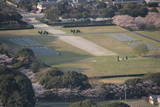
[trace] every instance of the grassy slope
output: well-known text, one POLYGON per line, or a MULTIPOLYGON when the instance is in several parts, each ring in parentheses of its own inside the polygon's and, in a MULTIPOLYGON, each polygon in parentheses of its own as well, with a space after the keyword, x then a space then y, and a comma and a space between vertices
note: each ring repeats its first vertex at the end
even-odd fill
MULTIPOLYGON (((131 100, 121 101, 128 104, 132 107, 159 107, 155 105, 152 105, 149 103, 144 99, 140 99, 136 100, 131 100)), ((115 101, 107 101, 105 102, 102 103, 108 103, 113 102, 115 101)))
MULTIPOLYGON (((125 62, 116 62, 116 57, 92 57, 82 64, 69 64, 66 66, 82 66, 84 69, 86 66, 86 69, 84 73, 91 77, 94 76, 110 75, 123 74, 142 73, 146 73, 157 72, 160 70, 159 63, 160 65, 160 61, 159 59, 149 58, 137 58, 139 57, 133 58, 129 58, 129 61, 125 62)), ((92 41, 99 45, 103 46, 105 48, 112 50, 112 51, 117 53, 121 56, 123 56, 127 55, 131 57, 136 54, 131 50, 133 49, 126 44, 128 43, 121 42, 114 39, 110 37, 107 33, 108 32, 116 32, 114 33, 120 32, 125 33, 136 38, 138 38, 142 41, 139 42, 145 43, 149 43, 153 45, 160 46, 160 44, 158 43, 139 36, 122 28, 115 26, 104 26, 102 27, 88 27, 68 28, 60 28, 68 33, 70 33, 71 28, 72 29, 78 29, 83 33, 77 34, 74 35, 76 36, 80 36, 84 38, 92 41)), ((129 78, 121 78, 119 79, 106 79, 100 81, 104 82, 119 82, 127 79, 129 78)))
MULTIPOLYGON (((83 36, 85 38, 95 42, 96 43, 106 48, 118 53, 121 56, 129 55, 130 57, 128 61, 126 62, 118 62, 116 61, 116 57, 96 57, 92 56, 85 52, 72 46, 61 41, 54 37, 42 37, 38 36, 37 31, 38 30, 21 30, 17 31, 0 31, 0 41, 4 41, 12 47, 20 48, 7 40, 10 38, 25 36, 23 37, 29 37, 38 42, 44 45, 62 53, 61 55, 53 56, 39 56, 39 59, 46 63, 54 66, 59 67, 63 70, 73 70, 85 73, 86 74, 91 77, 93 76, 112 75, 116 74, 141 73, 158 72, 160 69, 160 59, 148 58, 150 57, 142 58, 137 57, 135 58, 131 56, 134 55, 134 54, 131 48, 125 43, 120 42, 109 37, 108 35, 104 34, 92 34, 94 35, 82 33, 83 35, 80 34, 79 36, 83 36)), ((114 31, 130 33, 125 30, 121 28, 112 26, 108 27, 95 27, 83 28, 87 33, 88 29, 91 33, 91 31, 95 32, 106 32, 106 29, 105 31, 106 28, 108 32, 116 32, 114 31), (94 30, 97 29, 96 31, 94 30)), ((106 82, 122 82, 129 78, 116 78, 114 79, 105 79, 99 81, 106 82)), ((131 35, 140 38, 146 42, 148 42, 152 43, 153 42, 144 38, 143 38, 131 33, 131 35)), ((64 29, 66 32, 66 30, 70 31, 68 29, 64 29)), ((155 43, 158 45, 160 44, 155 43)))
POLYGON ((155 39, 160 40, 160 30, 156 31, 140 31, 138 32, 146 35, 155 39))

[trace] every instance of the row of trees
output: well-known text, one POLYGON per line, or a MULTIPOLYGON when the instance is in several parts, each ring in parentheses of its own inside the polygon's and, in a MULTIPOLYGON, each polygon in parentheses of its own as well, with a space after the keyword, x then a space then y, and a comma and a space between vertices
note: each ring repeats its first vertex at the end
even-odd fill
POLYGON ((7 5, 3 2, 1 0, 0 9, 0 24, 1 22, 10 21, 20 21, 22 17, 15 9, 7 5))
POLYGON ((17 11, 14 7, 8 5, 2 1, 0 1, 0 29, 3 29, 1 30, 6 29, 27 29, 25 28, 30 29, 34 27, 32 25, 28 25, 27 23, 22 21, 22 19, 21 21, 22 17, 17 11))
POLYGON ((45 11, 45 15, 47 19, 49 19, 53 21, 57 21, 59 17, 68 18, 78 18, 76 19, 83 18, 88 18, 93 17, 91 18, 104 17, 112 17, 116 14, 126 14, 135 17, 140 16, 145 17, 143 16, 147 15, 148 11, 147 7, 145 5, 130 3, 122 5, 114 6, 108 6, 106 3, 102 2, 95 2, 83 3, 77 6, 73 6, 67 2, 59 2, 59 3, 52 6, 45 11))

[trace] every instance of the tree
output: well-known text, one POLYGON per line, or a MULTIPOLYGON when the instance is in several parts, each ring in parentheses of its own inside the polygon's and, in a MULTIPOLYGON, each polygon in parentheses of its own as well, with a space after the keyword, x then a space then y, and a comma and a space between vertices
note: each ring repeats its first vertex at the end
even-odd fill
POLYGON ((48 9, 47 9, 45 13, 45 17, 50 20, 53 21, 57 21, 59 17, 60 9, 59 11, 58 7, 52 7, 48 9))
POLYGON ((121 9, 119 9, 119 13, 122 14, 124 14, 129 15, 133 17, 142 16, 143 17, 147 15, 148 14, 148 10, 147 7, 146 7, 143 5, 138 4, 134 3, 127 3, 126 5, 125 3, 121 9))
POLYGON ((142 79, 146 80, 150 80, 157 84, 159 87, 160 85, 160 73, 151 73, 153 74, 148 74, 142 79))
POLYGON ((156 7, 152 7, 154 8, 151 8, 150 12, 154 12, 158 13, 159 12, 156 7))
POLYGON ((52 69, 46 72, 41 72, 37 74, 37 77, 42 85, 46 88, 48 89, 55 88, 74 88, 85 89, 90 87, 90 85, 88 81, 88 77, 87 76, 80 73, 75 72, 73 71, 63 72, 57 69, 52 69), (39 78, 40 77, 42 78, 39 78))
POLYGON ((0 67, 0 98, 2 103, 4 107, 34 107, 35 105, 35 97, 31 82, 26 76, 19 72, 10 70, 10 69, 2 67, 0 67))
POLYGON ((31 11, 32 9, 32 1, 26 0, 20 0, 19 4, 18 2, 18 7, 19 7, 26 10, 27 11, 31 11))
POLYGON ((149 51, 148 47, 144 44, 141 44, 135 47, 134 48, 135 53, 140 56, 146 55, 149 51))
POLYGON ((85 101, 80 101, 72 104, 68 107, 98 107, 97 104, 90 100, 83 100, 85 101))
POLYGON ((140 78, 136 78, 132 79, 129 79, 125 81, 125 84, 128 86, 134 86, 139 83, 142 83, 144 81, 140 78))
POLYGON ((32 60, 33 59, 35 58, 35 55, 33 51, 31 51, 33 50, 28 48, 25 48, 21 49, 19 52, 18 50, 17 57, 24 57, 32 60))
POLYGON ((113 17, 115 14, 115 12, 113 8, 104 8, 102 11, 102 17, 113 17))

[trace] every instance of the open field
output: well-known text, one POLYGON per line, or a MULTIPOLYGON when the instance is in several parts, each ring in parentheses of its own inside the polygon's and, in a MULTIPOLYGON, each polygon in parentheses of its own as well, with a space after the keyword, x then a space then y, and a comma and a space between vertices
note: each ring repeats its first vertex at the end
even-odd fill
POLYGON ((116 26, 95 26, 93 27, 80 27, 66 28, 60 28, 63 30, 67 32, 68 33, 70 33, 70 30, 73 29, 78 29, 82 32, 80 33, 100 33, 113 32, 124 32, 128 31, 120 27, 116 26))
MULTIPOLYGON (((159 106, 149 104, 145 99, 138 99, 136 100, 129 100, 123 101, 123 100, 121 101, 128 104, 132 107, 157 107, 159 106)), ((114 101, 107 101, 103 103, 109 103, 114 101)))
POLYGON ((111 51, 100 46, 99 46, 93 42, 92 42, 81 37, 77 37, 69 35, 69 36, 62 30, 56 29, 53 27, 49 26, 46 24, 39 21, 34 18, 27 18, 28 20, 27 22, 33 25, 34 27, 38 29, 42 29, 52 34, 52 36, 55 36, 62 41, 63 41, 71 45, 87 52, 91 54, 91 55, 98 56, 104 56, 117 55, 117 54, 111 51))
MULTIPOLYGON (((78 34, 75 36, 82 36, 82 37, 95 43, 118 54, 120 56, 128 56, 129 59, 126 61, 117 62, 117 57, 115 56, 105 56, 101 57, 97 56, 93 56, 82 50, 64 42, 60 40, 53 36, 42 36, 38 35, 37 30, 20 30, 16 31, 0 31, 0 42, 5 42, 14 51, 18 50, 19 49, 23 47, 18 45, 17 45, 9 40, 11 39, 20 38, 27 38, 39 44, 52 50, 52 51, 60 53, 61 54, 55 55, 38 55, 37 53, 37 56, 40 60, 48 65, 55 67, 59 67, 60 69, 65 71, 67 70, 71 70, 81 72, 89 76, 90 77, 101 76, 127 74, 146 73, 159 72, 160 70, 160 58, 146 57, 135 57, 135 55, 132 49, 133 48, 128 45, 129 42, 122 42, 112 38, 109 34, 111 33, 97 33, 93 34, 87 33, 78 34)), ((160 44, 142 37, 140 37, 137 35, 127 31, 118 27, 119 31, 124 32, 128 35, 141 40, 140 42, 144 42, 149 43, 156 46, 160 46, 160 44)), ((126 77, 124 78, 118 78, 102 79, 98 81, 100 82, 109 82, 120 83, 130 78, 131 77, 126 77)), ((99 28, 93 28, 100 32, 105 32, 108 27, 103 27, 103 29, 99 28)), ((113 27, 109 27, 108 32, 114 32, 117 27, 111 26, 113 27)), ((89 28, 91 32, 93 27, 89 27, 89 28)), ((32 48, 37 46, 26 46, 32 48)))
MULTIPOLYGON (((83 27, 65 28, 61 28, 62 30, 67 32, 70 33, 70 30, 73 29, 77 29, 81 31, 82 33, 73 34, 76 36, 79 36, 95 42, 97 44, 113 51, 113 52, 117 52, 119 54, 123 54, 123 55, 127 54, 130 55, 134 55, 134 52, 132 50, 133 47, 139 44, 146 44, 151 51, 153 51, 159 48, 160 47, 160 43, 153 41, 138 35, 124 29, 120 27, 114 26, 105 26, 101 27, 83 27), (100 31, 102 32, 99 32, 100 31)), ((158 31, 153 33, 155 34, 154 35, 158 36, 158 31)))
POLYGON ((137 31, 140 33, 145 34, 145 35, 155 39, 160 40, 160 30, 156 30, 158 31, 137 31))
POLYGON ((159 66, 160 62, 160 59, 144 58, 129 58, 129 60, 127 61, 117 62, 116 57, 93 57, 81 61, 81 62, 72 63, 68 64, 64 64, 58 65, 56 66, 59 67, 64 70, 69 69, 71 70, 75 68, 78 68, 84 73, 88 75, 89 77, 100 76, 110 75, 127 74, 146 73, 159 72, 160 68, 159 66), (81 69, 79 68, 83 68, 84 69, 81 69))
MULTIPOLYGON (((121 101, 127 103, 128 104, 132 107, 157 107, 159 106, 149 104, 149 103, 142 99, 137 99, 139 100, 133 100, 121 101)), ((38 102, 36 106, 37 107, 70 107, 68 106, 72 103, 64 102, 38 102)), ((114 101, 105 101, 103 102, 98 102, 99 105, 109 103, 114 101)))

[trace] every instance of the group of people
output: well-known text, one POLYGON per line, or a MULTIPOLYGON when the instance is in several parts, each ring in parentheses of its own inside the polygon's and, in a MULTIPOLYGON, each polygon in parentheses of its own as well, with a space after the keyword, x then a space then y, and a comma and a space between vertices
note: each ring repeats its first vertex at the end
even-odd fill
POLYGON ((81 31, 77 29, 71 29, 70 32, 74 34, 77 33, 81 33, 81 31))
POLYGON ((38 31, 38 33, 41 35, 45 35, 46 37, 49 33, 46 31, 40 30, 42 31, 38 31))
POLYGON ((117 56, 117 60, 118 62, 123 61, 127 61, 128 60, 128 56, 123 57, 117 56))

